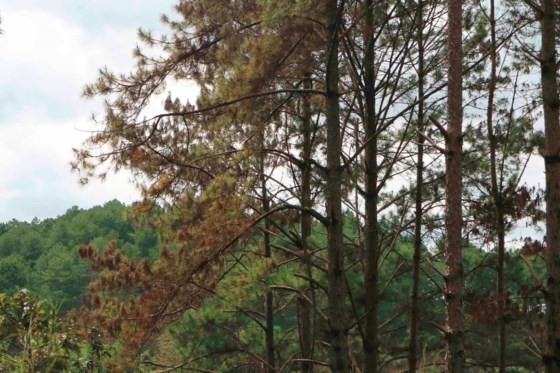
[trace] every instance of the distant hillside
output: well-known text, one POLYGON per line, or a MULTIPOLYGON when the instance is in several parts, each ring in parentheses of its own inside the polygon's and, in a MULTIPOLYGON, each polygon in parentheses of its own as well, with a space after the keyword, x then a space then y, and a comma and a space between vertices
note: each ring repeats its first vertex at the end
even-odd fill
POLYGON ((85 210, 75 206, 59 217, 40 221, 36 219, 30 223, 13 220, 7 223, 0 223, 0 292, 11 293, 21 288, 27 288, 42 299, 51 300, 64 309, 85 302, 85 288, 91 277, 89 263, 80 259, 77 253, 78 243, 91 243, 102 249, 109 241, 116 240, 119 247, 124 248, 129 255, 137 257, 155 257, 159 251, 159 241, 156 233, 148 229, 135 227, 132 221, 125 217, 126 206, 119 201, 113 200, 102 205, 85 210))

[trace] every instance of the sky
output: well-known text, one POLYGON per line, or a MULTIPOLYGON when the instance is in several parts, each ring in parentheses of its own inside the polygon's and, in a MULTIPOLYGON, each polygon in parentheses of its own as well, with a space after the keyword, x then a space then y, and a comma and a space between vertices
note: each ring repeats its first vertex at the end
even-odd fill
MULTIPOLYGON (((164 30, 159 21, 161 13, 171 14, 175 0, 7 0, 0 2, 1 27, 4 32, 0 37, 0 221, 41 219, 58 216, 74 205, 85 209, 115 199, 128 203, 140 198, 127 173, 111 174, 105 182, 91 181, 85 188, 78 183, 79 174, 71 172, 72 148, 80 147, 94 127, 90 119, 92 113, 101 113, 102 102, 82 98, 81 93, 85 85, 95 80, 99 69, 106 66, 116 73, 132 71, 134 64, 131 51, 137 45, 137 27, 159 31, 164 30)), ((533 156, 523 180, 531 185, 544 185, 544 176, 541 157, 533 156)), ((176 86, 168 88, 176 94, 193 97, 192 87, 176 86)))
POLYGON ((114 72, 130 72, 134 65, 132 50, 137 45, 137 27, 155 30, 163 30, 158 18, 163 13, 171 14, 174 0, 48 0, 0 1, 3 34, 0 37, 0 223, 14 219, 28 221, 36 217, 40 219, 59 216, 74 205, 86 208, 114 199, 129 203, 140 197, 130 181, 130 175, 125 173, 111 174, 105 182, 92 181, 85 187, 78 185, 79 174, 71 172, 72 148, 79 147, 94 127, 90 119, 92 114, 101 112, 102 104, 99 100, 85 100, 81 95, 84 86, 96 79, 98 70, 106 65, 114 72))

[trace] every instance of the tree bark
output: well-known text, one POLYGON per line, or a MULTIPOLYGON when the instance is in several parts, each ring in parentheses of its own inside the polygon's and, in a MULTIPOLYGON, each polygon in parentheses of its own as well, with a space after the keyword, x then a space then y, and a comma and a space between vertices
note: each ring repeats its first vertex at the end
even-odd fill
POLYGON ((542 46, 541 53, 541 78, 545 131, 545 143, 544 154, 546 178, 546 193, 545 197, 546 205, 546 261, 547 277, 545 293, 546 305, 547 345, 543 357, 546 373, 560 372, 560 340, 558 332, 558 310, 560 299, 560 137, 559 102, 557 84, 556 39, 556 29, 555 4, 554 0, 542 0, 541 37, 542 46))
MULTIPOLYGON (((300 222, 301 228, 301 243, 303 252, 304 264, 307 277, 310 279, 309 288, 306 292, 308 299, 312 300, 314 304, 310 305, 306 300, 300 299, 298 301, 299 334, 301 354, 302 358, 306 360, 312 360, 314 349, 314 328, 312 307, 315 306, 315 298, 313 289, 311 261, 309 243, 309 237, 311 236, 312 222, 312 218, 306 209, 312 208, 311 187, 311 167, 312 145, 312 126, 311 109, 308 95, 304 95, 302 102, 302 113, 303 161, 303 166, 301 170, 301 205, 303 209, 300 222)), ((309 373, 313 371, 313 364, 305 361, 302 364, 302 373, 309 373)), ((308 90, 312 90, 312 82, 310 74, 306 74, 304 82, 304 89, 308 90)))
POLYGON ((328 279, 328 307, 330 342, 330 364, 332 372, 349 372, 346 321, 347 323, 347 313, 345 309, 345 299, 346 295, 343 244, 343 223, 341 207, 341 193, 342 167, 340 163, 341 157, 341 140, 339 110, 339 91, 338 87, 339 77, 339 62, 338 53, 339 39, 338 34, 339 18, 338 0, 326 0, 325 4, 326 26, 326 90, 325 94, 326 116, 326 133, 327 137, 326 146, 327 165, 326 180, 327 243, 328 279))
POLYGON ((462 0, 448 0, 448 90, 447 107, 448 125, 446 137, 446 174, 445 251, 446 273, 445 281, 446 325, 446 372, 464 372, 465 363, 463 313, 462 296, 463 278, 462 255, 462 124, 462 63, 463 59, 462 46, 462 0))
POLYGON ((418 134, 417 139, 418 143, 417 148, 416 184, 415 203, 415 217, 414 246, 412 276, 411 317, 409 349, 409 372, 416 373, 417 365, 418 330, 419 316, 421 307, 419 295, 420 268, 422 240, 422 212, 423 190, 423 181, 424 165, 423 161, 424 151, 424 137, 420 134, 424 132, 424 81, 425 77, 424 66, 423 13, 423 0, 419 0, 416 17, 418 53, 418 109, 417 128, 418 134))
POLYGON ((496 30, 495 5, 494 0, 490 0, 490 15, 489 13, 491 43, 490 60, 491 65, 488 90, 487 119, 487 133, 489 142, 490 150, 491 193, 494 205, 495 213, 495 234, 497 238, 497 249, 498 259, 496 275, 497 277, 497 287, 496 289, 499 315, 498 326, 498 365, 500 373, 505 373, 506 361, 506 325, 504 317, 505 306, 506 302, 504 298, 504 272, 505 250, 505 220, 503 202, 503 194, 501 188, 501 184, 498 180, 498 176, 496 156, 498 144, 497 139, 494 133, 494 103, 497 81, 497 53, 496 30))
MULTIPOLYGON (((272 291, 269 289, 266 294, 265 303, 265 312, 266 322, 265 339, 267 354, 267 359, 268 367, 266 367, 266 372, 271 373, 275 371, 275 355, 274 332, 274 300, 272 291)), ((270 204, 268 195, 268 191, 266 183, 265 150, 265 127, 263 126, 260 133, 262 150, 260 156, 259 164, 261 183, 262 213, 267 214, 270 210, 270 204)), ((267 217, 264 221, 263 239, 264 241, 264 256, 266 259, 270 259, 272 254, 271 250, 270 233, 270 222, 267 217)))
POLYGON ((378 272, 379 253, 378 236, 378 218, 377 213, 378 193, 377 182, 378 178, 376 121, 375 112, 375 87, 374 46, 373 32, 374 28, 373 5, 373 0, 365 0, 365 25, 364 29, 365 51, 363 64, 365 115, 364 132, 368 143, 365 152, 365 171, 366 175, 365 186, 366 191, 365 200, 365 216, 366 220, 365 233, 366 268, 365 279, 365 304, 366 308, 365 325, 365 334, 363 343, 364 355, 364 373, 370 373, 377 372, 379 343, 378 332, 379 283, 378 272))

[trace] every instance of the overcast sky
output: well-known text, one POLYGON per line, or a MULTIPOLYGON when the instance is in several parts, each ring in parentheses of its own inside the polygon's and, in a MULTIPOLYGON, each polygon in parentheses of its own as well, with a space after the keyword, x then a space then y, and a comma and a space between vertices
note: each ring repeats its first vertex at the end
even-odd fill
POLYGON ((10 0, 0 2, 1 27, 4 32, 0 37, 0 223, 13 219, 25 220, 58 216, 74 205, 85 208, 116 198, 127 203, 137 199, 138 194, 131 185, 126 174, 111 175, 105 183, 92 182, 86 187, 78 186, 78 174, 71 172, 69 163, 72 159, 72 148, 79 146, 92 126, 90 119, 92 112, 100 112, 100 102, 82 99, 81 92, 85 84, 95 80, 99 68, 106 66, 116 72, 130 71, 133 65, 132 51, 137 41, 136 34, 138 27, 160 30, 159 16, 163 13, 170 13, 175 0, 48 0, 10 0))
MULTIPOLYGON (((128 72, 133 66, 132 51, 137 41, 136 34, 138 27, 161 30, 159 19, 162 13, 171 13, 175 0, 18 0, 0 1, 0 12, 4 34, 0 36, 0 223, 13 219, 26 220, 58 216, 74 205, 86 208, 117 198, 127 204, 139 198, 127 174, 111 175, 105 183, 93 182, 83 188, 78 183, 78 175, 69 171, 73 147, 79 147, 92 128, 91 113, 100 111, 101 102, 82 99, 81 92, 85 84, 95 80, 99 67, 108 66, 113 72, 128 72)), ((541 157, 533 157, 524 180, 532 185, 545 184, 541 157)), ((174 94, 192 96, 192 87, 173 87, 174 94)))

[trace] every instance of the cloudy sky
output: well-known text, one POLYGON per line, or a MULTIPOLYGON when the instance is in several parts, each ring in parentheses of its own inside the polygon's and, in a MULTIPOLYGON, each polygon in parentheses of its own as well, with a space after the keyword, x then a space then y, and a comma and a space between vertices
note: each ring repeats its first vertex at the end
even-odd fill
MULTIPOLYGON (((85 208, 116 198, 127 203, 137 200, 138 194, 131 185, 128 174, 111 175, 105 183, 93 182, 83 188, 78 183, 78 175, 69 171, 73 147, 78 147, 92 129, 91 114, 100 111, 101 102, 82 99, 81 92, 85 84, 95 80, 99 68, 107 66, 114 72, 129 72, 133 66, 132 51, 137 41, 136 34, 138 27, 161 31, 159 20, 161 13, 171 13, 175 0, 17 0, 0 1, 1 28, 5 31, 0 37, 0 222, 16 219, 21 220, 42 219, 62 214, 73 205, 85 208)), ((533 156, 525 178, 531 185, 544 185, 542 159, 533 156)), ((193 96, 191 87, 174 87, 174 93, 183 90, 184 95, 193 96)))
POLYGON ((137 41, 136 34, 138 27, 160 30, 159 18, 162 13, 171 13, 174 0, 48 0, 0 1, 1 28, 5 31, 0 37, 0 222, 16 219, 21 220, 52 217, 62 214, 73 205, 85 208, 116 198, 127 203, 138 198, 138 194, 131 185, 127 174, 111 175, 105 183, 92 182, 86 187, 78 186, 78 174, 71 172, 69 163, 72 159, 72 147, 79 147, 92 128, 91 113, 100 111, 100 102, 82 99, 81 92, 85 84, 95 79, 99 68, 106 66, 116 72, 130 71, 133 65, 132 51, 137 41))

